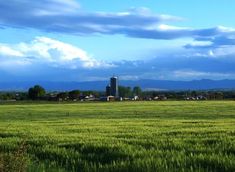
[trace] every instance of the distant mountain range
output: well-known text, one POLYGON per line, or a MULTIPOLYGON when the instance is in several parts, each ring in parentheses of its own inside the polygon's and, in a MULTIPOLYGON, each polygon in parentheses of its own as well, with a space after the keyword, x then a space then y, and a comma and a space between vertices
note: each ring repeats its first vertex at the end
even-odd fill
MULTIPOLYGON (((129 87, 139 86, 144 90, 200 90, 223 89, 235 89, 235 80, 214 80, 203 79, 203 80, 183 81, 179 81, 157 80, 134 80, 136 81, 128 80, 122 80, 120 81, 120 85, 125 86, 131 86, 129 87)), ((77 89, 82 90, 91 90, 104 91, 106 86, 107 85, 109 81, 104 81, 70 82, 63 82, 39 81, 37 82, 0 82, 0 90, 3 91, 25 91, 32 86, 36 84, 43 86, 46 90, 51 91, 65 91, 77 89)))

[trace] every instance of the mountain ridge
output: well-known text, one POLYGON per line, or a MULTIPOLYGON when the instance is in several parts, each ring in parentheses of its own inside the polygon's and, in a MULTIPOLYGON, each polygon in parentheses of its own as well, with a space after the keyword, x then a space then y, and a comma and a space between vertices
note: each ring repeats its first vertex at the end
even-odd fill
MULTIPOLYGON (((119 85, 126 86, 134 87, 135 86, 139 86, 144 90, 199 90, 222 89, 235 89, 235 80, 227 80, 229 79, 221 80, 213 80, 207 79, 187 81, 182 81, 160 80, 155 80, 145 79, 143 80, 120 80, 119 85)), ((67 81, 28 81, 4 82, 0 82, 0 90, 3 91, 25 91, 27 90, 34 85, 38 84, 44 87, 46 90, 51 91, 65 91, 77 89, 82 90, 89 90, 104 91, 106 86, 109 82, 108 80, 106 81, 87 81, 81 82, 71 81, 65 82, 67 81)))

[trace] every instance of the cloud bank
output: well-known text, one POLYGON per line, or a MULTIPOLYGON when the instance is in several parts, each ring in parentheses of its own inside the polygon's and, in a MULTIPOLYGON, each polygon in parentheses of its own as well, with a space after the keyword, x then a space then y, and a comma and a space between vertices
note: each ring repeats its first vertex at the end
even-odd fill
POLYGON ((91 13, 79 11, 79 4, 74 0, 45 0, 37 1, 25 0, 23 1, 13 0, 1 1, 0 4, 1 13, 0 18, 0 22, 2 26, 16 27, 29 28, 33 28, 46 31, 79 34, 93 34, 97 33, 104 34, 123 34, 132 37, 152 39, 173 39, 185 37, 192 37, 198 39, 202 37, 223 36, 234 35, 235 30, 231 28, 218 27, 201 29, 195 29, 187 27, 176 27, 164 24, 173 21, 179 21, 182 19, 176 16, 164 15, 159 15, 151 13, 147 8, 133 8, 127 11, 114 13, 102 12, 95 12, 91 13))
POLYGON ((0 77, 4 80, 17 78, 20 79, 32 79, 42 78, 46 80, 90 80, 107 78, 111 75, 116 74, 120 76, 124 79, 163 79, 182 80, 207 78, 214 79, 235 79, 235 29, 222 26, 218 26, 207 28, 196 29, 188 26, 184 27, 174 26, 169 23, 174 22, 180 22, 184 19, 176 16, 154 14, 149 9, 143 8, 133 8, 123 12, 86 12, 82 11, 80 5, 74 0, 44 0, 38 1, 26 0, 22 1, 16 0, 10 0, 8 1, 0 1, 0 29, 6 29, 12 27, 19 28, 25 30, 28 28, 36 29, 40 31, 76 35, 123 35, 127 37, 139 38, 157 40, 165 40, 172 41, 177 39, 190 40, 182 47, 178 47, 177 53, 171 52, 167 54, 158 54, 158 57, 147 61, 132 61, 104 62, 93 57, 85 50, 67 43, 46 37, 37 37, 30 42, 22 42, 15 44, 0 44, 0 77))
POLYGON ((137 9, 131 9, 124 12, 115 13, 101 12, 87 13, 79 11, 79 4, 74 0, 48 0, 36 1, 26 0, 22 1, 14 0, 8 1, 1 1, 0 4, 1 13, 0 18, 0 24, 3 26, 15 27, 28 28, 32 28, 52 32, 70 33, 79 35, 84 34, 93 34, 97 33, 106 34, 122 34, 123 31, 128 30, 132 28, 140 28, 140 29, 144 26, 149 27, 161 22, 179 20, 179 18, 177 17, 165 15, 159 15, 151 14, 148 10, 143 8, 137 9))
POLYGON ((167 54, 148 60, 130 61, 127 60, 107 62, 96 59, 89 55, 86 51, 67 43, 46 37, 37 37, 30 42, 21 42, 17 44, 0 44, 0 76, 2 81, 17 80, 30 80, 35 81, 39 80, 52 81, 76 81, 105 80, 114 74, 118 75, 123 80, 151 79, 176 80, 187 80, 208 78, 211 79, 235 79, 235 56, 227 54, 218 56, 215 56, 216 52, 215 51, 212 57, 208 52, 188 49, 183 50, 177 53, 167 54))
POLYGON ((117 34, 124 35, 128 37, 161 40, 168 40, 190 38, 196 41, 205 42, 211 43, 205 46, 190 44, 185 45, 185 48, 192 49, 203 49, 218 48, 226 46, 230 46, 235 44, 235 29, 221 26, 219 26, 208 28, 196 29, 189 27, 177 27, 168 24, 171 22, 180 22, 183 18, 169 15, 161 15, 152 13, 148 8, 133 8, 123 12, 91 12, 91 13, 82 11, 77 1, 73 0, 44 0, 38 1, 24 0, 25 1, 12 0, 8 1, 0 1, 0 24, 3 28, 14 27, 25 29, 26 28, 31 28, 47 32, 52 32, 79 35, 94 35, 99 34, 112 35, 117 34))

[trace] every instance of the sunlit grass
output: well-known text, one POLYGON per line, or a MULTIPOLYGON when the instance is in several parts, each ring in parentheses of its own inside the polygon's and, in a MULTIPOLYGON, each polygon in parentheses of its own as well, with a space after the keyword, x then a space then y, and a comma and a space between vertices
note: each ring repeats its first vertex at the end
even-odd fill
POLYGON ((173 101, 168 101, 164 102, 132 102, 98 103, 58 104, 34 104, 0 105, 0 152, 5 153, 10 152, 14 152, 22 141, 27 145, 27 153, 31 158, 29 166, 29 171, 39 171, 43 169, 72 171, 235 171, 235 102, 231 101, 207 101, 195 102, 173 101))

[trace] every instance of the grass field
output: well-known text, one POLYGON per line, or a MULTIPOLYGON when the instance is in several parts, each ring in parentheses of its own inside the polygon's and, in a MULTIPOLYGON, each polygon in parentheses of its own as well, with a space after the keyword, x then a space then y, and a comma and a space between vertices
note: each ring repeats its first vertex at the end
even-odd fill
POLYGON ((26 165, 27 171, 235 171, 235 101, 204 101, 196 102, 174 101, 166 101, 164 102, 132 102, 98 103, 48 104, 30 104, 8 105, 0 105, 0 172, 4 167, 10 169, 11 162, 15 166, 19 166, 17 162, 26 165))

